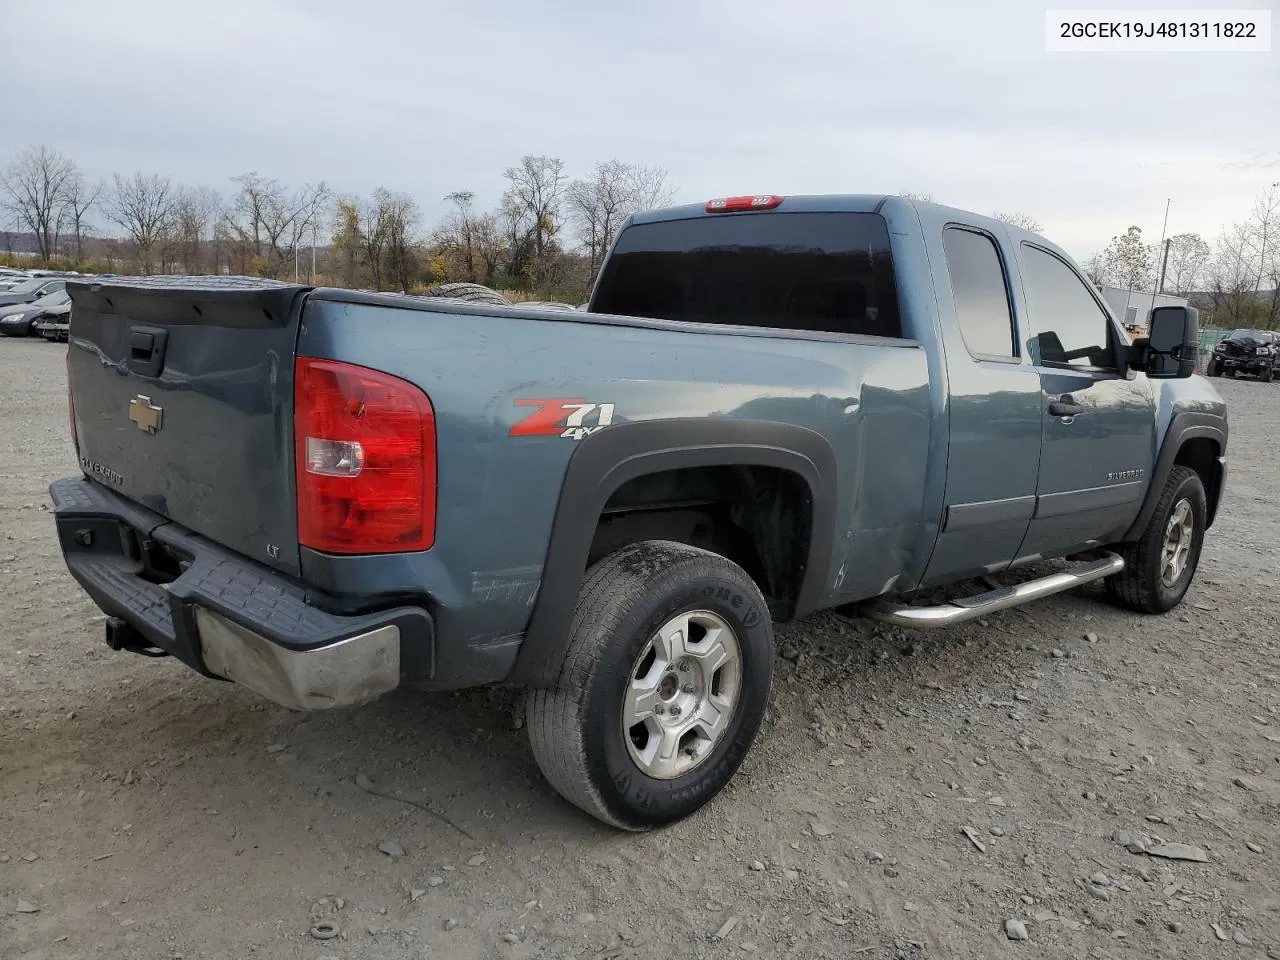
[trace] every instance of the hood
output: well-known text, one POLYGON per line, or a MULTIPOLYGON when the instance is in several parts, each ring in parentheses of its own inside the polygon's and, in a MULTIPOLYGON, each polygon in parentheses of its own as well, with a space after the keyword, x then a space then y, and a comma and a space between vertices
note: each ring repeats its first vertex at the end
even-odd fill
POLYGON ((16 294, 0 292, 0 306, 5 306, 29 303, 36 298, 29 294, 16 294))
POLYGON ((1265 344, 1269 345, 1269 341, 1261 335, 1245 332, 1230 335, 1226 337, 1221 341, 1222 343, 1251 349, 1265 344))
MULTIPOLYGON (((32 308, 32 304, 28 301, 27 302, 11 303, 0 306, 0 319, 11 316, 16 316, 23 313, 32 308)), ((0 304, 5 303, 0 299, 0 304)))

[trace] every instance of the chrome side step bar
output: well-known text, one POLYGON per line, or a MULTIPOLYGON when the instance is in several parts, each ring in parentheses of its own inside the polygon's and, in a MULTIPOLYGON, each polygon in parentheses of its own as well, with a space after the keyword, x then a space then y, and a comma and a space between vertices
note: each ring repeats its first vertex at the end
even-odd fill
POLYGON ((927 629, 953 626, 1001 610, 1017 606, 1083 585, 1121 572, 1125 566, 1125 560, 1117 554, 1107 553, 1103 557, 1045 577, 932 606, 915 606, 905 603, 874 599, 858 609, 860 615, 897 626, 927 629))

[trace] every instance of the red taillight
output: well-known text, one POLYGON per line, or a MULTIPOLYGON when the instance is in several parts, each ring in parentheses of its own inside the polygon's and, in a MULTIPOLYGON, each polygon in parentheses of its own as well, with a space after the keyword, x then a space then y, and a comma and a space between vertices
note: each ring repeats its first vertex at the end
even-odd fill
POLYGON ((759 195, 755 196, 742 196, 714 199, 707 202, 705 209, 707 213, 728 212, 737 212, 750 210, 773 209, 780 205, 783 200, 783 196, 773 195, 759 195))
POLYGON ((68 403, 70 435, 73 442, 73 446, 78 456, 78 434, 76 426, 76 422, 74 400, 70 381, 71 363, 70 348, 68 347, 66 356, 67 378, 67 395, 68 403))
POLYGON ((434 411, 428 396, 410 382, 361 366, 310 358, 297 358, 295 365, 295 446, 299 544, 323 552, 349 554, 382 553, 429 549, 434 544, 436 504, 436 444, 434 411))

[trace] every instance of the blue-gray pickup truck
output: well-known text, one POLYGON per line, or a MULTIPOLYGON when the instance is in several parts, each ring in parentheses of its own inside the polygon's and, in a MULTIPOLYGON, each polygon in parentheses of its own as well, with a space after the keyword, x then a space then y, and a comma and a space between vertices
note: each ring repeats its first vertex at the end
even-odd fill
POLYGON ((232 681, 295 710, 356 704, 402 686, 436 690, 505 682, 523 690, 534 756, 551 785, 583 810, 619 828, 642 829, 687 816, 726 785, 757 735, 771 690, 774 624, 828 609, 908 627, 943 627, 1099 579, 1115 602, 1144 613, 1167 612, 1186 594, 1225 487, 1227 426, 1225 403, 1195 371, 1198 315, 1190 307, 1153 310, 1147 336, 1133 342, 1065 252, 1035 234, 955 209, 886 196, 732 197, 634 216, 619 233, 584 311, 491 306, 237 278, 73 281, 68 362, 71 426, 82 475, 51 485, 57 532, 70 572, 106 614, 111 648, 174 657, 208 677, 232 681))

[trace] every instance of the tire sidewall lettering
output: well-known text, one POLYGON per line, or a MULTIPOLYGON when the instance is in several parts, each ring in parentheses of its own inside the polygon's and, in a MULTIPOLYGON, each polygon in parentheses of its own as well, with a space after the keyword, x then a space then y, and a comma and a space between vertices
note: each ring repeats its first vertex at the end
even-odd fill
POLYGON ((677 588, 656 606, 641 603, 617 625, 620 636, 613 640, 614 653, 594 676, 586 707, 589 719, 587 734, 595 755, 603 758, 603 767, 589 771, 612 808, 631 821, 637 810, 656 823, 687 815, 718 793, 740 765, 763 718, 772 678, 773 644, 771 622, 762 614, 759 602, 735 584, 719 576, 699 574, 685 588, 677 588), (689 773, 670 781, 651 779, 635 766, 627 749, 619 708, 631 666, 656 629, 679 613, 704 608, 725 618, 737 633, 743 652, 743 677, 740 698, 729 728, 709 759, 689 773))

